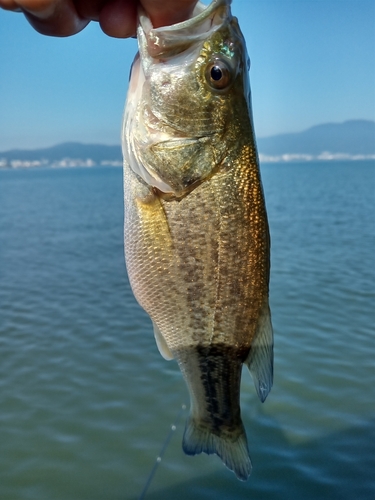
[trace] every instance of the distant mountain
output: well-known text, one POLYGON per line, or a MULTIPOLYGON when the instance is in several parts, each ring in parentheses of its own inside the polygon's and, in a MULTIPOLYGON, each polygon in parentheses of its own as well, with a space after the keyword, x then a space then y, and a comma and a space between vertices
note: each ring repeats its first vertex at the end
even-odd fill
POLYGON ((107 145, 93 144, 84 144, 76 142, 68 142, 47 148, 31 150, 26 150, 16 149, 0 153, 0 157, 9 160, 26 160, 31 161, 42 160, 46 160, 50 163, 61 160, 65 158, 76 159, 91 159, 96 163, 100 163, 103 161, 111 161, 122 160, 122 156, 121 147, 118 145, 111 146, 107 145))
MULTIPOLYGON (((363 120, 352 120, 342 123, 329 123, 315 126, 303 132, 284 134, 257 139, 259 153, 261 161, 275 161, 347 159, 356 159, 375 158, 375 121, 363 120)), ((85 144, 74 142, 68 142, 44 149, 26 150, 12 150, 0 153, 0 167, 8 167, 12 168, 44 166, 63 167, 106 165, 122 166, 122 154, 120 145, 111 146, 96 144, 85 144)))
POLYGON ((259 138, 257 142, 259 152, 264 156, 278 157, 283 155, 310 156, 314 158, 321 157, 332 155, 353 156, 371 156, 375 155, 375 121, 363 120, 351 120, 343 123, 329 123, 315 126, 299 133, 282 134, 264 138, 259 138))

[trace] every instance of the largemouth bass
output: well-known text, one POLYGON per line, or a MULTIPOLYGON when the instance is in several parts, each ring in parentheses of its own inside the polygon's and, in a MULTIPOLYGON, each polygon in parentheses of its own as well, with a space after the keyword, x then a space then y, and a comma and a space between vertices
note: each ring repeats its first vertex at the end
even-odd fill
POLYGON ((246 480, 251 472, 251 462, 239 405, 242 364, 247 364, 253 377, 258 396, 263 403, 271 388, 273 376, 273 337, 268 300, 270 261, 270 240, 253 127, 248 76, 249 63, 244 40, 236 18, 231 15, 230 0, 215 0, 207 7, 198 2, 191 20, 171 26, 155 29, 142 11, 138 31, 139 52, 133 64, 124 118, 123 135, 125 209, 125 256, 131 286, 138 301, 152 319, 156 342, 163 358, 176 360, 186 381, 191 400, 191 408, 183 439, 183 449, 187 454, 216 453, 240 480, 246 480))

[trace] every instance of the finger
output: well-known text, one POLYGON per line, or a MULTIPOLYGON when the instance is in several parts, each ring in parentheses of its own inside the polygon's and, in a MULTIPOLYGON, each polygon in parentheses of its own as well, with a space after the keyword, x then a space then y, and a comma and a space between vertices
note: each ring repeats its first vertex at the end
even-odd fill
POLYGON ((101 10, 103 6, 108 0, 74 0, 74 4, 75 4, 78 15, 83 18, 90 20, 99 21, 99 15, 101 10))
POLYGON ((27 12, 38 17, 45 18, 51 15, 54 10, 59 2, 59 0, 0 0, 0 7, 9 10, 27 11, 27 12))
POLYGON ((0 8, 4 9, 5 10, 16 11, 20 11, 20 9, 18 5, 15 1, 11 0, 0 0, 0 8))
MULTIPOLYGON (((18 0, 13 4, 22 11, 29 22, 37 31, 45 35, 56 36, 68 36, 76 33, 80 31, 87 25, 89 21, 80 17, 77 12, 72 0, 18 0)), ((4 0, 0 0, 2 2, 0 6, 3 6, 4 0)))
POLYGON ((118 38, 125 38, 133 36, 136 34, 137 22, 137 2, 134 0, 110 0, 104 4, 99 16, 100 25, 104 33, 110 36, 118 38))
POLYGON ((198 0, 142 0, 140 2, 149 16, 153 25, 155 28, 169 25, 184 21, 190 18, 198 0))

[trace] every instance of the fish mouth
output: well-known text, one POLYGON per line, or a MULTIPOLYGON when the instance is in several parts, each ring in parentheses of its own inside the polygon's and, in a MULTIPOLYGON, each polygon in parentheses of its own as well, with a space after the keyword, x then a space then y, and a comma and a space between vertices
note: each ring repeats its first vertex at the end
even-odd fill
POLYGON ((207 38, 207 34, 218 30, 231 17, 230 8, 232 0, 214 0, 207 6, 198 0, 191 19, 173 25, 157 28, 153 28, 150 20, 142 8, 139 9, 139 19, 138 38, 146 50, 149 56, 153 58, 166 57, 174 55, 186 50, 189 46, 205 40, 207 38))
POLYGON ((156 145, 162 143, 166 143, 170 142, 176 145, 185 141, 187 143, 214 136, 222 133, 222 129, 213 129, 207 130, 207 128, 199 134, 189 135, 187 129, 167 120, 160 112, 153 110, 149 104, 144 107, 143 117, 145 129, 148 135, 148 143, 156 145))
POLYGON ((172 138, 170 140, 187 139, 186 131, 182 128, 178 128, 176 125, 169 122, 164 118, 162 114, 155 110, 153 110, 151 106, 147 104, 144 106, 143 115, 144 126, 149 136, 149 142, 155 144, 159 142, 165 142, 172 138))

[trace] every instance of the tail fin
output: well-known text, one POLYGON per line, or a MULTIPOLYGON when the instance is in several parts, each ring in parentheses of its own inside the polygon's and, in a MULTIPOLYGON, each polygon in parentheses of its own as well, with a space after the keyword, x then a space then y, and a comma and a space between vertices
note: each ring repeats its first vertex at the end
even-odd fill
POLYGON ((198 424, 189 416, 186 426, 183 438, 183 450, 188 455, 195 455, 203 452, 209 454, 217 454, 226 466, 226 467, 234 472, 239 480, 246 481, 251 473, 252 466, 248 451, 246 434, 242 424, 233 432, 221 432, 219 435, 213 432, 208 426, 203 423, 198 424))

